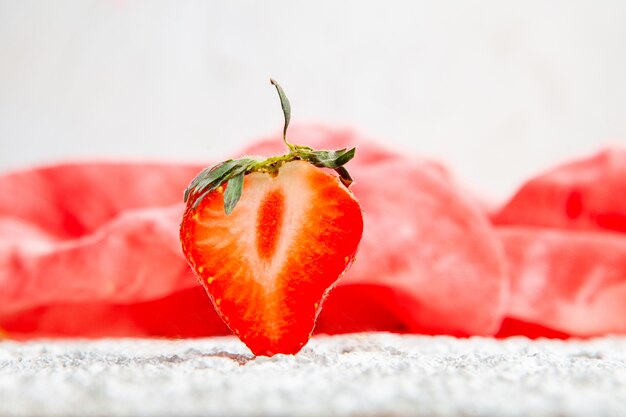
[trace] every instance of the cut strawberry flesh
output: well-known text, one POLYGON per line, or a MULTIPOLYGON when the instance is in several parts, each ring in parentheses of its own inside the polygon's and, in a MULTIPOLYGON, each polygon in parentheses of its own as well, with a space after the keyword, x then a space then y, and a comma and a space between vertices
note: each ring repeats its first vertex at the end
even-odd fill
POLYGON ((262 201, 258 210, 258 216, 256 228, 257 232, 256 240, 257 252, 260 259, 265 260, 269 260, 275 253, 280 231, 281 231, 284 217, 285 199, 283 192, 279 189, 269 191, 262 201))
POLYGON ((349 191, 333 176, 305 162, 297 161, 285 164, 276 176, 262 173, 253 173, 245 177, 242 197, 230 216, 225 215, 223 205, 223 190, 219 189, 206 196, 197 209, 188 209, 180 231, 183 249, 222 317, 233 331, 248 345, 255 354, 295 353, 305 344, 312 331, 319 308, 327 290, 353 260, 362 232, 362 219, 359 205, 349 191))

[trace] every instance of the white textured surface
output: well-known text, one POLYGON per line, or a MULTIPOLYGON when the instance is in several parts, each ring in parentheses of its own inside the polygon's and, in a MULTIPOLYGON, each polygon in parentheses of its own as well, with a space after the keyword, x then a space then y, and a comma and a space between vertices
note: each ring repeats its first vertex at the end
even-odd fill
POLYGON ((185 416, 208 415, 233 416, 263 415, 284 416, 406 415, 421 416, 561 416, 626 416, 626 338, 605 338, 588 341, 532 341, 522 338, 501 341, 479 338, 466 339, 372 334, 314 338, 299 355, 252 358, 240 341, 232 338, 174 341, 135 340, 63 341, 26 343, 0 342, 0 416, 185 416))

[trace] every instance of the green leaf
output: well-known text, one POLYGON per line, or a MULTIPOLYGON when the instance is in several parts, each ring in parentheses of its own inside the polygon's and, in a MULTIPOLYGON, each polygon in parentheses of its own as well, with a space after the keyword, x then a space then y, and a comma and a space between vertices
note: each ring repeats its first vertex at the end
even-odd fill
POLYGON ((275 86, 279 96, 284 117, 285 122, 284 123, 283 135, 283 139, 286 145, 291 149, 292 145, 289 144, 286 139, 286 134, 288 126, 290 121, 291 109, 290 103, 284 92, 282 88, 274 79, 270 78, 271 84, 275 86))
POLYGON ((331 151, 327 150, 317 151, 309 151, 300 152, 300 157, 318 167, 323 167, 333 169, 338 173, 343 184, 348 188, 353 181, 347 170, 343 166, 352 159, 355 155, 356 148, 346 149, 342 149, 331 151))
POLYGON ((337 167, 340 167, 344 165, 348 162, 355 156, 356 148, 352 148, 337 157, 334 162, 337 167))
POLYGON ((313 150, 305 155, 313 162, 320 166, 324 166, 337 157, 337 153, 344 151, 343 149, 341 150, 331 151, 325 150, 317 151, 313 150))
POLYGON ((184 199, 185 203, 192 194, 205 191, 203 190, 210 187, 217 181, 219 181, 215 188, 221 184, 220 179, 224 177, 229 171, 238 165, 239 161, 235 160, 227 160, 204 170, 194 179, 185 191, 184 199))
POLYGON ((228 181, 224 195, 224 209, 226 214, 230 215, 240 198, 243 190, 244 173, 240 173, 239 175, 235 176, 228 181))
POLYGON ((185 203, 192 196, 199 195, 194 199, 193 207, 195 209, 206 195, 234 177, 241 175, 245 175, 257 161, 250 158, 244 158, 237 160, 229 160, 219 164, 209 169, 202 171, 192 182, 185 192, 185 203))
POLYGON ((229 173, 235 169, 241 162, 237 160, 228 160, 210 170, 208 174, 198 185, 198 189, 204 189, 210 187, 216 188, 225 180, 229 173))
POLYGON ((354 157, 355 153, 355 148, 349 149, 351 150, 342 149, 334 151, 315 151, 308 154, 309 158, 307 159, 317 166, 322 166, 328 168, 335 169, 344 165, 348 162, 354 157))

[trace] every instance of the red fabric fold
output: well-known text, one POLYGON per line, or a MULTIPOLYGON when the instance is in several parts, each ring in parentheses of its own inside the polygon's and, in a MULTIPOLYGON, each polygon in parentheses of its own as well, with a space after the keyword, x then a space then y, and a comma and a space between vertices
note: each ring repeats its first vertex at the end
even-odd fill
MULTIPOLYGON (((348 168, 356 181, 352 189, 363 206, 365 226, 363 240, 355 263, 327 298, 315 331, 333 333, 373 330, 466 336, 471 335, 586 336, 626 332, 626 217, 626 151, 612 150, 566 165, 530 180, 491 220, 478 201, 458 184, 440 163, 408 157, 375 144, 349 130, 297 126, 290 133, 291 141, 321 148, 357 146, 357 155, 348 168)), ((220 335, 228 332, 184 260, 177 237, 182 213, 182 190, 203 167, 183 164, 84 163, 39 168, 0 175, 0 330, 10 337, 25 338, 44 336, 145 336, 190 337, 220 335)), ((284 151, 279 137, 256 142, 244 153, 265 155, 284 151)))

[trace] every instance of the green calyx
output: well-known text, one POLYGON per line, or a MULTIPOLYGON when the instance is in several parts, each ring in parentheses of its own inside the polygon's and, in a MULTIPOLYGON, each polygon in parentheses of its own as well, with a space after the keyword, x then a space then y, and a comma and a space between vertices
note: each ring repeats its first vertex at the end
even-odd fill
POLYGON ((281 166, 288 162, 299 160, 306 161, 317 167, 334 169, 342 182, 347 188, 353 181, 344 165, 354 157, 356 149, 322 150, 315 150, 307 146, 295 145, 289 143, 286 138, 286 134, 290 119, 291 106, 282 88, 276 81, 270 79, 271 84, 275 86, 278 92, 285 121, 283 131, 283 140, 289 149, 288 154, 276 156, 265 159, 243 158, 235 160, 230 159, 202 171, 191 183, 185 191, 184 201, 193 200, 192 208, 196 208, 206 195, 217 189, 225 183, 226 187, 224 194, 224 209, 226 214, 230 215, 240 198, 243 191, 243 179, 245 175, 254 172, 262 172, 276 175, 281 166))

